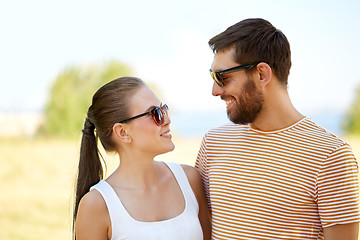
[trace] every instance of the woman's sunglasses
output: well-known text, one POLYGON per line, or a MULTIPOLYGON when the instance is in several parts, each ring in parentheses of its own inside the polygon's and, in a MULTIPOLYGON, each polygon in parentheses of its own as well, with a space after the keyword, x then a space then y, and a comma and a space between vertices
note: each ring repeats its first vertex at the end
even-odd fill
POLYGON ((159 107, 157 107, 148 112, 143 113, 127 119, 121 121, 118 123, 124 123, 137 118, 145 116, 150 114, 152 117, 156 125, 161 126, 165 123, 165 116, 169 117, 168 109, 169 111, 169 109, 167 105, 165 103, 163 106, 159 107))

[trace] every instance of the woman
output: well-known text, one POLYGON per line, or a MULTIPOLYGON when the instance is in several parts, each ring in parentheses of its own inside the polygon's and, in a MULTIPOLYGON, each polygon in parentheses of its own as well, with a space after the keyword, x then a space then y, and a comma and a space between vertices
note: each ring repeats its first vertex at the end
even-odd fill
POLYGON ((167 105, 161 103, 155 95, 140 79, 132 77, 123 77, 108 83, 99 89, 94 95, 84 124, 76 189, 76 197, 74 211, 75 238, 79 240, 124 239, 172 239, 187 240, 210 239, 210 224, 208 210, 200 176, 195 168, 188 166, 154 161, 155 156, 174 150, 169 127, 170 123, 167 105), (119 166, 106 180, 102 180, 103 174, 97 143, 98 138, 107 152, 116 152, 121 160, 119 166))

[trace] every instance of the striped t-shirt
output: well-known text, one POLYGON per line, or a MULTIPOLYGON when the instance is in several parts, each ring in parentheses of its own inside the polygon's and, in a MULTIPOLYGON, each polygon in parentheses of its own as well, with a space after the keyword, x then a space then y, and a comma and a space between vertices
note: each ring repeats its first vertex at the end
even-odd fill
POLYGON ((206 192, 212 212, 213 239, 323 239, 323 227, 356 222, 360 221, 359 204, 358 169, 356 160, 349 145, 313 122, 310 118, 306 117, 286 128, 274 131, 261 131, 254 129, 249 125, 238 125, 229 123, 208 132, 203 139, 196 163, 204 182, 206 192))

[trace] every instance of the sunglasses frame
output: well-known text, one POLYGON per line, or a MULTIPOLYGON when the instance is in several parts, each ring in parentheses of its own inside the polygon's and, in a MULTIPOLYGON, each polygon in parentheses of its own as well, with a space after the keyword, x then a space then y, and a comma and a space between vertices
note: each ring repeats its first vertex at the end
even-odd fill
MULTIPOLYGON (((225 86, 224 81, 222 77, 223 74, 226 74, 243 70, 249 69, 255 66, 264 61, 257 61, 259 62, 254 62, 243 64, 227 69, 219 71, 212 71, 210 68, 210 74, 212 78, 218 85, 218 86, 223 87, 225 86)), ((274 68, 276 67, 267 63, 270 67, 274 68)))
POLYGON ((153 109, 150 111, 137 115, 121 121, 118 123, 125 123, 129 121, 134 120, 134 119, 149 115, 149 114, 152 116, 153 120, 157 126, 162 126, 165 122, 165 115, 168 116, 169 116, 168 111, 169 109, 167 105, 165 103, 163 106, 157 107, 153 109), (158 121, 156 119, 155 114, 156 111, 160 111, 162 115, 161 116, 161 121, 159 124, 158 121))

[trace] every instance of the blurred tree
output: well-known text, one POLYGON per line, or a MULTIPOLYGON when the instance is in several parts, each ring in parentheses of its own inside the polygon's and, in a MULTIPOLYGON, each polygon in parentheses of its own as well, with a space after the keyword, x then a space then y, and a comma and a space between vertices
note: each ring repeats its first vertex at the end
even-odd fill
POLYGON ((360 83, 359 86, 356 88, 355 97, 354 101, 351 104, 346 113, 342 123, 342 127, 344 131, 345 132, 349 134, 360 134, 360 83))
POLYGON ((124 64, 114 60, 112 60, 100 66, 89 65, 80 67, 78 66, 74 66, 68 67, 61 71, 55 80, 50 90, 49 98, 45 106, 44 112, 45 118, 45 122, 39 131, 43 134, 63 137, 75 137, 79 136, 81 130, 86 116, 87 110, 91 103, 92 96, 99 87, 112 80, 119 77, 131 75, 131 69, 124 64))

